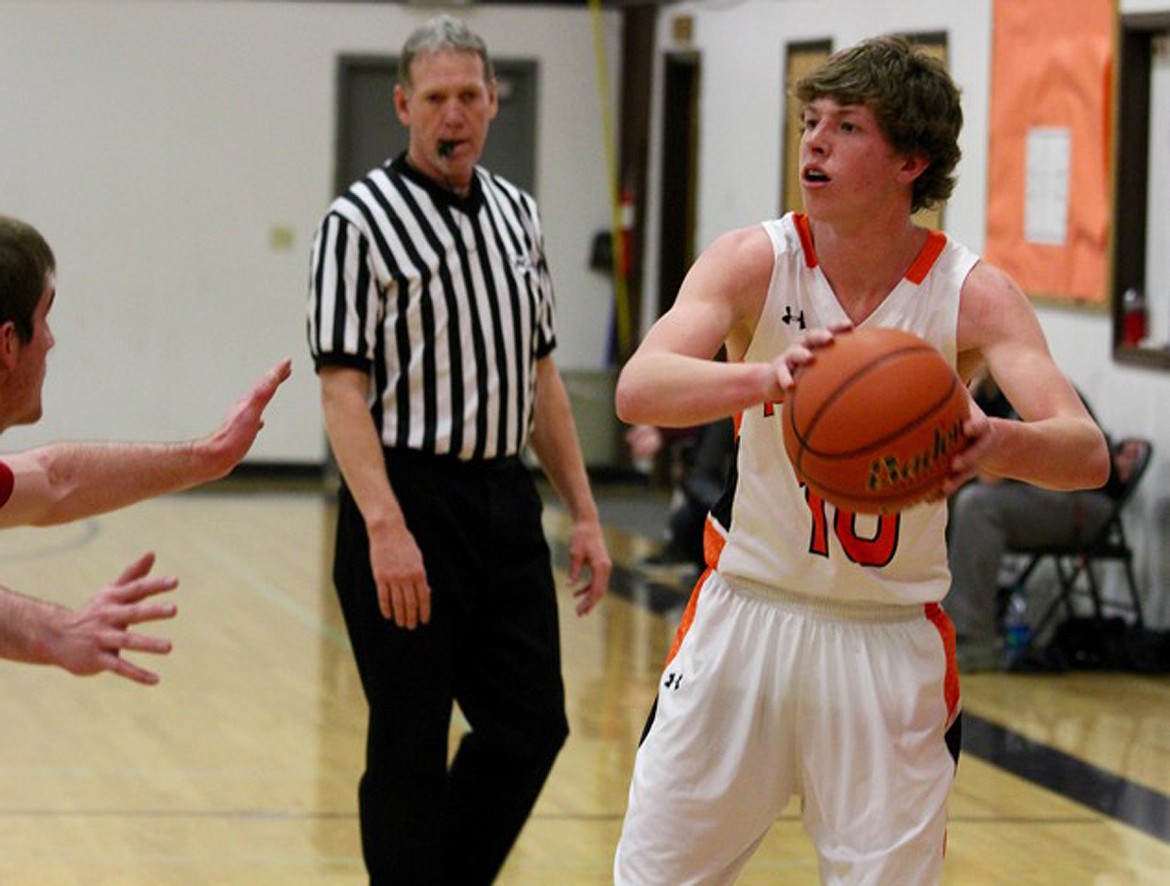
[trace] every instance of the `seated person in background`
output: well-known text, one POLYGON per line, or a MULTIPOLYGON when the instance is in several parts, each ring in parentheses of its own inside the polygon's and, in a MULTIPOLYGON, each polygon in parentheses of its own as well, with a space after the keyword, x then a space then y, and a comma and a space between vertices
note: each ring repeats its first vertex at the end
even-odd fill
MULTIPOLYGON (((968 673, 1005 669, 1008 663, 1000 634, 999 579, 1002 556, 1013 548, 1067 544, 1093 535, 1104 526, 1133 466, 1133 453, 1111 443, 1112 465, 1107 484, 1097 489, 1070 492, 1052 490, 1020 482, 982 476, 960 489, 949 501, 948 558, 953 583, 943 605, 955 625, 958 643, 957 656, 960 670, 968 673)), ((1009 418, 1015 415, 989 376, 972 381, 974 399, 988 415, 1009 418)))
POLYGON ((680 565, 702 571, 705 567, 703 539, 706 516, 723 492, 734 449, 734 427, 731 419, 723 419, 710 424, 688 429, 662 429, 649 425, 636 425, 627 432, 626 439, 635 460, 652 459, 667 443, 675 443, 680 447, 679 460, 667 525, 664 532, 665 544, 662 550, 644 561, 646 565, 657 566, 680 565))

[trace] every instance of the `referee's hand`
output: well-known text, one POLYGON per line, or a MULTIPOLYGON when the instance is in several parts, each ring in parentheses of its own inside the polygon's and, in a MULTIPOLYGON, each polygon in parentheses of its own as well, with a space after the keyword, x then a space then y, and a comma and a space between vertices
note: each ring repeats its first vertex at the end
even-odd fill
POLYGON ((383 616, 400 627, 410 630, 429 622, 431 613, 431 593, 421 552, 412 534, 404 525, 378 533, 370 539, 371 565, 377 588, 379 608, 383 616))
POLYGON ((569 568, 568 577, 569 585, 577 599, 576 614, 582 617, 592 611, 605 595, 612 570, 612 563, 606 547, 600 523, 596 521, 584 521, 573 524, 569 542, 569 568))

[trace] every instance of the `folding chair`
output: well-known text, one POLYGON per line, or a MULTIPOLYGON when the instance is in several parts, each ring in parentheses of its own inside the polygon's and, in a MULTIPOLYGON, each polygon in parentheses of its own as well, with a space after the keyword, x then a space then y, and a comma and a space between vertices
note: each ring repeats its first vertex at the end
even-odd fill
POLYGON ((1151 462, 1152 442, 1144 438, 1128 437, 1115 442, 1113 456, 1118 459, 1118 453, 1126 454, 1119 469, 1122 486, 1115 499, 1112 511, 1101 529, 1091 536, 1063 546, 1012 549, 1008 552, 1024 562, 1010 584, 1017 589, 1024 588, 1039 565, 1048 559, 1053 562, 1058 583, 1058 593, 1032 628, 1031 636, 1036 640, 1062 608, 1068 618, 1077 615, 1075 600, 1089 601, 1092 616, 1101 619, 1107 610, 1129 617, 1133 627, 1143 627, 1143 613, 1133 565, 1133 553, 1125 532, 1123 513, 1151 462), (1095 565, 1106 562, 1119 562, 1123 564, 1128 600, 1103 598, 1095 565))

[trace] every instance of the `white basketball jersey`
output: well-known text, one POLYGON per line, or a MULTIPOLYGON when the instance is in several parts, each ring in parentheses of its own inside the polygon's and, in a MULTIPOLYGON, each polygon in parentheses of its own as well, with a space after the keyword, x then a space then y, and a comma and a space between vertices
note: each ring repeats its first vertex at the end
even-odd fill
MULTIPOLYGON (((942 600, 950 584, 945 545, 946 503, 920 504, 900 513, 880 517, 842 512, 799 484, 782 441, 782 404, 760 405, 740 415, 737 458, 726 494, 708 519, 708 561, 733 584, 766 596, 770 589, 845 602, 917 604, 942 600)), ((775 263, 766 301, 744 361, 767 362, 777 358, 806 331, 848 320, 817 260, 807 216, 791 213, 763 225, 774 246, 775 263)), ((908 273, 860 327, 895 327, 915 333, 934 345, 953 366, 956 359, 956 336, 961 286, 979 257, 939 232, 932 232, 908 273)))

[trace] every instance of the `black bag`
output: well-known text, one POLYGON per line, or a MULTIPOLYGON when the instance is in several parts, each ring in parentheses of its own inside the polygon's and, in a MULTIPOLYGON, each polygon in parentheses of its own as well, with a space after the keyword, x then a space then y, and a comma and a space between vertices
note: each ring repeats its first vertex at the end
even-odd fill
POLYGON ((1148 673, 1163 673, 1170 672, 1170 631, 1159 631, 1146 628, 1132 627, 1127 640, 1131 671, 1148 673))
POLYGON ((1042 648, 1031 646, 1009 663, 1009 671, 1020 673, 1059 673, 1071 670, 1100 671, 1125 671, 1145 673, 1170 673, 1170 631, 1158 631, 1130 625, 1122 617, 1070 617, 1058 626, 1048 644, 1042 648))
POLYGON ((1130 666, 1127 641, 1129 630, 1127 622, 1121 617, 1070 617, 1058 626, 1046 650, 1069 669, 1097 671, 1102 670, 1126 670, 1130 666))

